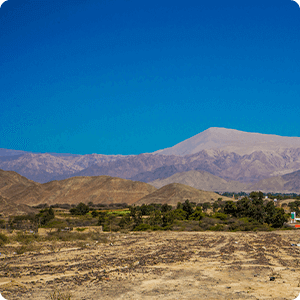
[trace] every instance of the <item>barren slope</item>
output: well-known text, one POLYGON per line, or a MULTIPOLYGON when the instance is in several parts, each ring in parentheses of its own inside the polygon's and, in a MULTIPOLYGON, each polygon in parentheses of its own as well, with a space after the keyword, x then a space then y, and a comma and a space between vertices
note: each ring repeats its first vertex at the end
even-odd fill
POLYGON ((28 189, 23 193, 12 198, 16 203, 25 203, 29 205, 34 205, 44 203, 50 204, 62 203, 77 204, 81 202, 87 203, 91 201, 96 204, 101 203, 109 204, 112 203, 126 203, 130 204, 135 202, 150 193, 154 192, 156 188, 148 184, 119 178, 115 178, 108 176, 99 176, 97 177, 74 177, 60 181, 54 181, 40 185, 36 187, 32 187, 28 189))
POLYGON ((8 199, 20 193, 23 193, 27 188, 32 187, 38 186, 39 184, 24 177, 15 172, 11 171, 4 171, 0 169, 0 195, 8 199))
POLYGON ((13 215, 20 215, 32 213, 33 213, 37 211, 27 205, 21 204, 17 204, 10 200, 0 195, 0 214, 5 217, 13 215))
POLYGON ((194 202, 198 203, 203 202, 213 202, 221 198, 225 201, 233 200, 230 198, 224 197, 217 194, 213 192, 203 191, 194 188, 180 183, 173 183, 163 187, 152 193, 144 197, 135 203, 137 205, 155 203, 159 203, 163 204, 166 203, 173 206, 176 206, 178 202, 183 202, 188 199, 190 202, 194 202))
POLYGON ((214 191, 223 192, 227 191, 234 192, 239 192, 245 190, 247 187, 247 185, 236 181, 227 181, 221 178, 204 171, 198 171, 192 170, 192 171, 177 173, 165 179, 157 180, 148 183, 158 188, 160 188, 171 183, 179 183, 187 185, 201 190, 208 191, 214 191))

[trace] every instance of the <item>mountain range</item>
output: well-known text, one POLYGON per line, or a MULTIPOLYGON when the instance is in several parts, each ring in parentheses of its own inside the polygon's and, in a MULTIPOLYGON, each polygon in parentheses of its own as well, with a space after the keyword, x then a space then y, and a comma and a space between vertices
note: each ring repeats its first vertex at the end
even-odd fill
MULTIPOLYGON (((168 178, 176 174, 193 171, 204 172, 208 173, 219 178, 214 183, 205 187, 214 190, 236 191, 256 187, 263 186, 265 190, 275 187, 287 191, 298 192, 297 175, 294 179, 295 183, 289 185, 288 180, 277 178, 300 170, 300 137, 285 137, 255 133, 249 133, 231 129, 219 128, 210 128, 188 139, 170 148, 159 150, 153 153, 145 153, 138 155, 105 155, 97 154, 81 155, 69 154, 35 153, 5 149, 0 149, 0 169, 14 171, 36 182, 43 183, 55 180, 61 180, 73 177, 84 176, 109 176, 156 184, 161 180, 168 178), (274 180, 280 181, 282 185, 274 186, 274 180)), ((193 172, 187 174, 192 177, 193 172)))

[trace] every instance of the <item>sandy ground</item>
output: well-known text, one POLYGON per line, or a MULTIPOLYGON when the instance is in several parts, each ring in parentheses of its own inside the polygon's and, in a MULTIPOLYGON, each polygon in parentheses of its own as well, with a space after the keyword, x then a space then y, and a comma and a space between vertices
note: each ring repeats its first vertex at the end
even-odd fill
POLYGON ((20 255, 0 255, 0 292, 7 300, 20 299, 49 299, 49 294, 55 289, 72 292, 72 300, 105 299, 260 299, 293 300, 300 294, 300 247, 290 245, 300 243, 300 231, 279 231, 277 232, 243 233, 197 232, 154 232, 119 234, 108 235, 109 243, 94 242, 78 247, 78 243, 66 242, 53 245, 44 244, 39 252, 33 252, 20 255), (269 277, 275 278, 272 282, 269 277))

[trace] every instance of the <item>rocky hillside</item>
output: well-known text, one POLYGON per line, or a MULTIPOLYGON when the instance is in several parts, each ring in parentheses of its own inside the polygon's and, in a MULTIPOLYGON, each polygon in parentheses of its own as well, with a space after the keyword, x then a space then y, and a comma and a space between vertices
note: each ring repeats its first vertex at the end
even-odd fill
POLYGON ((176 206, 178 202, 183 202, 188 199, 191 202, 199 203, 208 202, 214 202, 220 198, 224 201, 233 200, 230 198, 224 197, 217 194, 213 192, 202 191, 186 185, 178 183, 173 183, 163 187, 152 193, 144 197, 135 203, 137 205, 156 203, 160 203, 162 204, 166 203, 173 206, 176 206))
POLYGON ((10 198, 13 202, 20 204, 34 205, 47 203, 49 205, 60 203, 77 204, 81 202, 85 203, 92 202, 95 204, 104 203, 102 204, 119 203, 124 203, 131 204, 156 190, 156 188, 148 184, 142 182, 138 182, 107 176, 99 176, 95 177, 75 177, 60 181, 53 181, 35 186, 30 187, 22 193, 10 198))
POLYGON ((40 186, 40 184, 30 180, 22 176, 15 172, 11 171, 5 171, 0 169, 0 195, 4 197, 5 198, 9 199, 19 194, 22 194, 27 188, 40 186))
POLYGON ((192 171, 177 173, 165 179, 158 179, 154 181, 148 183, 158 188, 160 188, 166 185, 173 183, 179 183, 193 187, 202 190, 206 191, 229 192, 238 192, 243 191, 247 189, 248 185, 235 181, 227 181, 221 178, 204 171, 196 171, 192 171))
MULTIPOLYGON (((62 155, 45 153, 43 154, 26 153, 21 155, 6 155, 0 157, 0 168, 4 170, 12 170, 28 178, 37 182, 44 183, 52 180, 69 178, 72 175, 85 169, 97 163, 102 164, 123 158, 121 155, 103 155, 99 154, 83 155, 62 155)), ((5 154, 4 149, 2 149, 2 154, 5 154)))
POLYGON ((300 171, 296 171, 285 175, 272 177, 270 178, 264 179, 250 186, 249 189, 255 190, 259 190, 264 192, 285 193, 295 193, 300 194, 300 171))

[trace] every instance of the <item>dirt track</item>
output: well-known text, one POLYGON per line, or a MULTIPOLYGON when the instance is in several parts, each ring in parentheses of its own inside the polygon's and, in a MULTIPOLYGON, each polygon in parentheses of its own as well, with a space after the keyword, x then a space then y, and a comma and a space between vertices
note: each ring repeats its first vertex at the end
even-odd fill
POLYGON ((208 232, 193 233, 187 232, 154 232, 121 234, 115 233, 107 243, 88 242, 80 246, 71 242, 58 243, 54 245, 44 244, 40 252, 17 255, 0 256, 0 291, 7 300, 20 299, 48 299, 49 292, 56 288, 65 291, 70 290, 73 295, 71 299, 178 299, 262 299, 293 300, 300 294, 300 247, 290 245, 300 243, 299 231, 282 231, 267 233, 230 233, 208 232), (275 277, 275 281, 270 281, 270 277, 275 277))

